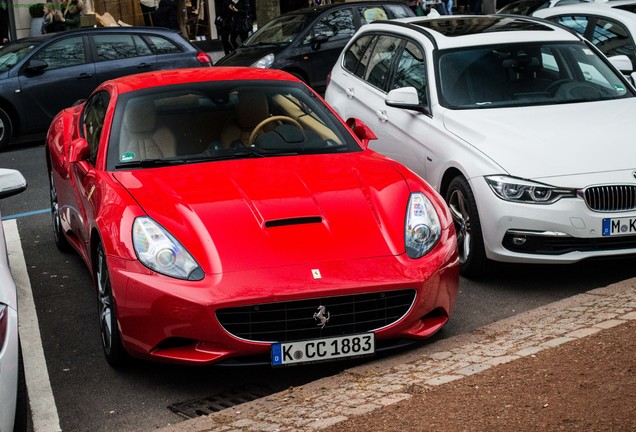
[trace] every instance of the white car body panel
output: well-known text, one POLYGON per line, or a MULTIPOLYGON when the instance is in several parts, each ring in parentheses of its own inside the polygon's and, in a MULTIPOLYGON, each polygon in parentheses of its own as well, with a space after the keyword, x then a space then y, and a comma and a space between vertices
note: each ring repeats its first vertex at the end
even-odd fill
POLYGON ((9 269, 3 228, 0 223, 0 302, 9 306, 6 310, 8 317, 7 339, 0 349, 0 431, 13 431, 16 408, 16 399, 18 380, 18 321, 16 287, 9 269))
MULTIPOLYGON (((19 362, 18 302, 17 297, 17 289, 9 265, 3 225, 0 217, 0 304, 4 305, 7 321, 7 325, 4 344, 0 348, 0 432, 9 432, 14 431, 17 404, 19 395, 18 386, 20 369, 19 362)), ((27 182, 19 171, 0 168, 0 198, 18 193, 27 188, 27 182)))
MULTIPOLYGON (((547 110, 545 106, 480 110, 447 110, 444 117, 444 124, 447 130, 489 157, 504 169, 503 173, 482 172, 477 175, 508 173, 523 178, 550 182, 549 178, 595 172, 614 171, 633 168, 636 160, 636 148, 626 135, 626 119, 636 118, 636 105, 632 99, 556 105, 547 110), (528 128, 528 118, 542 127, 528 128), (600 143, 607 144, 595 149, 590 143, 600 143), (597 124, 604 127, 580 127, 597 124), (524 152, 523 158, 518 157, 520 150, 524 152)), ((580 187, 579 183, 557 185, 565 187, 580 187)))

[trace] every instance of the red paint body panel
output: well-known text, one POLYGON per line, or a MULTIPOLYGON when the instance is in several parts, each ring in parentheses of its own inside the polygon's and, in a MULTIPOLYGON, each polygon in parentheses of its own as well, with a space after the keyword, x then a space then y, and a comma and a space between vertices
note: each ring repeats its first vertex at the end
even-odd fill
POLYGON ((239 159, 150 168, 106 171, 108 148, 117 101, 126 93, 174 84, 220 80, 273 80, 299 82, 285 72, 244 68, 213 68, 166 71, 130 76, 105 83, 95 91, 107 90, 110 100, 94 165, 87 161, 68 163, 69 144, 81 135, 81 105, 61 112, 53 121, 47 139, 47 158, 57 193, 63 230, 70 243, 76 248, 94 274, 94 252, 98 242, 104 246, 125 350, 137 357, 183 363, 210 363, 237 357, 268 353, 270 344, 243 340, 227 333, 215 316, 220 308, 411 288, 417 291, 411 310, 401 320, 375 332, 378 341, 396 338, 423 339, 439 330, 453 311, 459 280, 455 232, 450 215, 441 197, 421 179, 402 166, 370 150, 343 153, 239 159), (180 242, 202 268, 205 277, 198 281, 182 280, 156 273, 138 261, 132 242, 132 225, 138 216, 149 216, 180 242), (405 219, 407 203, 412 192, 423 192, 434 205, 442 226, 441 238, 433 249, 417 260, 405 255, 405 219), (192 342, 173 346, 167 343, 176 338, 192 342), (313 270, 319 268, 322 278, 311 277, 313 270), (299 220, 311 222, 302 224, 288 223, 299 220))

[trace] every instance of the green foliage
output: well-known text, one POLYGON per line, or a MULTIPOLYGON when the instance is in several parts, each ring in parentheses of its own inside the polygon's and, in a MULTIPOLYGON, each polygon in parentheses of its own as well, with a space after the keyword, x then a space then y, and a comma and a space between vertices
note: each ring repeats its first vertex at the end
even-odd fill
POLYGON ((36 18, 43 17, 44 15, 44 8, 45 4, 43 3, 34 3, 29 6, 29 13, 32 18, 36 18))

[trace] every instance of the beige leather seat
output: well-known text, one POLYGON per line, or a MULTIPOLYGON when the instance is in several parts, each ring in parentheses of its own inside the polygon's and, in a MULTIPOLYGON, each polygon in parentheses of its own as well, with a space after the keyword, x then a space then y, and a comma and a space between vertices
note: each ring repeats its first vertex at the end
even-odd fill
POLYGON ((176 140, 173 134, 168 128, 157 125, 157 114, 153 101, 133 101, 127 105, 123 120, 124 126, 120 143, 120 153, 122 161, 175 157, 177 153, 176 148, 176 140))
POLYGON ((238 95, 238 100, 235 109, 235 113, 227 121, 221 133, 221 141, 224 147, 229 147, 237 141, 246 146, 248 145, 249 136, 255 127, 269 116, 269 108, 266 96, 261 91, 253 90, 243 90, 238 95))

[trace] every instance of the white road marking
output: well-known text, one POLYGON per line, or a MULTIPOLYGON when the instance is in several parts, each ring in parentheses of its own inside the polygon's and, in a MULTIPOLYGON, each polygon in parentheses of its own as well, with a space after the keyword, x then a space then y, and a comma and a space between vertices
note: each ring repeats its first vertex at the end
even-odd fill
POLYGON ((16 219, 3 221, 10 266, 18 291, 19 317, 19 328, 25 367, 27 389, 32 418, 34 432, 61 432, 57 410, 50 382, 44 354, 33 295, 17 227, 16 219))

